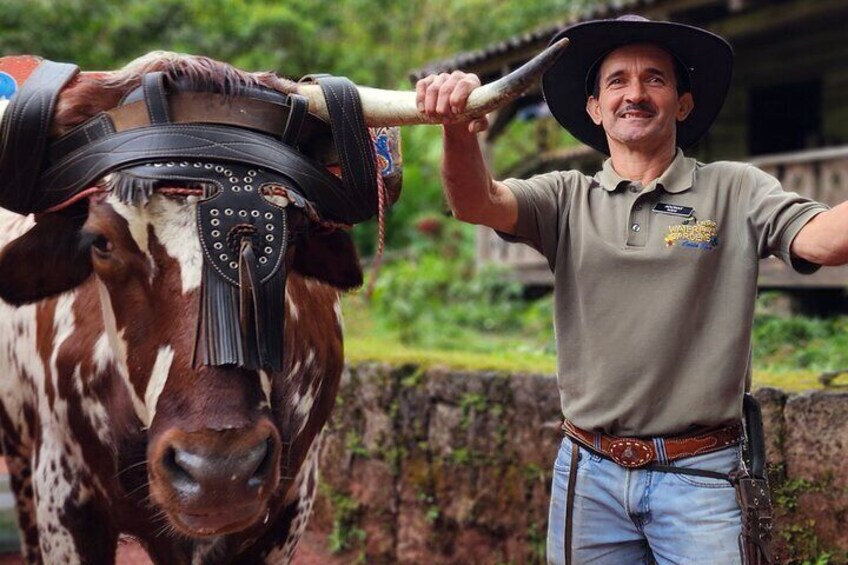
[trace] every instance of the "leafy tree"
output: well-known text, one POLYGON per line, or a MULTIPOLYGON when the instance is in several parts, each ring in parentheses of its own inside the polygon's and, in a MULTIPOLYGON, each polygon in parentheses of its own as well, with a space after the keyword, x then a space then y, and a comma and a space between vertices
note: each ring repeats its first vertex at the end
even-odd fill
MULTIPOLYGON (((388 88, 412 88, 407 78, 410 70, 459 52, 482 47, 539 26, 562 20, 590 2, 586 0, 537 0, 528 4, 509 0, 439 0, 403 2, 364 0, 103 0, 0 0, 0 54, 33 53, 52 60, 73 61, 85 69, 116 68, 151 50, 166 50, 203 54, 250 70, 274 70, 293 79, 315 71, 343 75, 359 83, 388 88)), ((411 128, 404 132, 405 192, 388 219, 388 245, 405 246, 416 236, 407 226, 421 213, 439 213, 443 207, 438 170, 440 136, 438 128, 411 128)), ((361 249, 370 254, 376 241, 374 224, 357 227, 355 234, 361 249)), ((503 162, 516 159, 516 152, 508 150, 503 162)))

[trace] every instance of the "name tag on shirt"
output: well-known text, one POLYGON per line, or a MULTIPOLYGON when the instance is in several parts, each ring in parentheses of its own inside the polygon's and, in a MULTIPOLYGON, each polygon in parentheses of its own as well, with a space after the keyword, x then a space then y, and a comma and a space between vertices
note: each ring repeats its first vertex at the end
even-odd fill
POLYGON ((653 212, 687 218, 692 216, 694 211, 693 207, 684 206, 659 202, 657 202, 652 210, 653 212))

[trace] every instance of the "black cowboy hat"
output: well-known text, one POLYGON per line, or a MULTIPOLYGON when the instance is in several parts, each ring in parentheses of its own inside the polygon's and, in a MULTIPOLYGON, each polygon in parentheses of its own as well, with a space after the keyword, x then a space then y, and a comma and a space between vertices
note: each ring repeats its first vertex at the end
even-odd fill
POLYGON ((723 105, 731 79, 734 53, 728 42, 719 36, 699 28, 665 21, 652 21, 640 16, 626 15, 616 19, 598 20, 579 23, 564 29, 556 34, 551 43, 567 36, 570 40, 569 48, 543 76, 542 89, 544 97, 554 117, 579 140, 605 154, 610 154, 604 129, 594 124, 585 109, 587 99, 592 93, 597 72, 601 62, 608 53, 624 45, 635 43, 655 44, 669 52, 676 60, 678 68, 685 69, 690 87, 695 103, 694 109, 686 119, 677 125, 677 145, 685 149, 697 142, 708 129, 723 105))

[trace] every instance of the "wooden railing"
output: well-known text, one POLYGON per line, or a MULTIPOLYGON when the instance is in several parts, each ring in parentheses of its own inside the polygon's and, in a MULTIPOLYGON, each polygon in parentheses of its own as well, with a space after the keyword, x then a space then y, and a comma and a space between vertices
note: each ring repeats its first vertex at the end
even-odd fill
MULTIPOLYGON (((848 199, 848 145, 829 148, 754 157, 745 160, 778 178, 786 190, 792 191, 832 206, 848 199)), ((529 246, 508 244, 502 240, 489 228, 481 228, 478 232, 477 263, 495 262, 515 269, 520 281, 525 284, 538 285, 552 285, 553 279, 545 258, 529 246)), ((826 268, 810 276, 799 275, 774 257, 761 261, 759 284, 763 287, 787 288, 798 287, 848 287, 848 267, 826 268)))
POLYGON ((832 206, 848 199, 848 146, 837 147, 771 155, 751 158, 748 161, 779 179, 785 190, 792 191, 832 206))

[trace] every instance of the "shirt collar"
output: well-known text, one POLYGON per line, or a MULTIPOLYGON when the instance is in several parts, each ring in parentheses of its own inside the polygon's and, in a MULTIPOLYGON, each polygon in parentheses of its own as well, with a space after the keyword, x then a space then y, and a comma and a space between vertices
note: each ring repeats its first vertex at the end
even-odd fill
MULTIPOLYGON (((675 157, 669 166, 660 177, 645 188, 653 190, 654 185, 660 185, 667 193, 679 193, 690 189, 694 182, 694 174, 696 163, 695 159, 685 157, 682 151, 678 147, 675 157)), ((604 161, 602 169, 595 177, 604 189, 610 192, 614 191, 623 184, 630 184, 632 181, 622 177, 613 169, 611 157, 604 161)))

